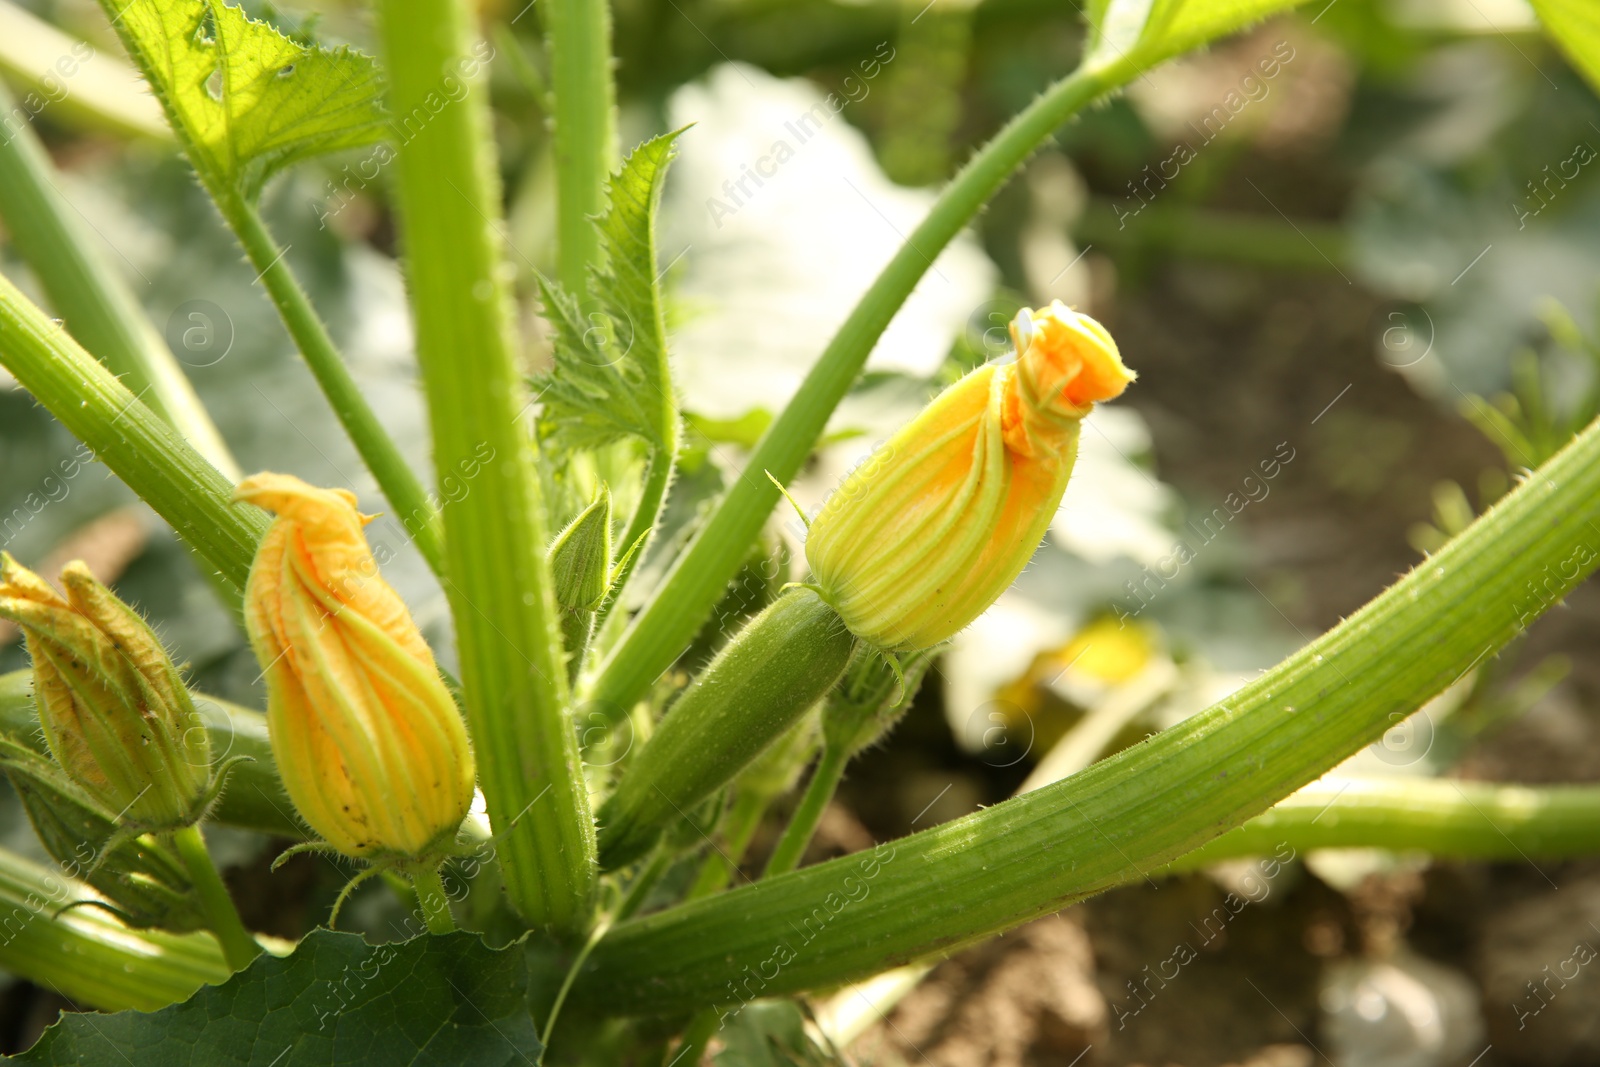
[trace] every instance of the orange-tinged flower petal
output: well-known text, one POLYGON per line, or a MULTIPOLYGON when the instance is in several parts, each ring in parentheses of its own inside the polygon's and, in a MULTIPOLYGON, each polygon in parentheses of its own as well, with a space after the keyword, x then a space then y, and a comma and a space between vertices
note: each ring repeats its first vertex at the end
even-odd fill
POLYGON ((254 559, 246 591, 246 627, 268 683, 270 736, 287 792, 309 824, 333 846, 352 856, 416 858, 437 850, 456 832, 472 800, 475 767, 464 726, 427 645, 398 594, 383 580, 361 529, 368 520, 356 510, 353 493, 314 487, 285 474, 261 473, 241 481, 235 496, 278 513, 254 559))
POLYGON ((807 534, 806 553, 819 588, 857 636, 889 650, 916 650, 940 643, 972 621, 1013 581, 1037 547, 1061 500, 1075 459, 1080 423, 1097 401, 1116 397, 1133 378, 1102 325, 1057 303, 1040 312, 1021 311, 1011 328, 1019 350, 1015 363, 981 366, 949 388, 851 475, 827 503, 807 534))

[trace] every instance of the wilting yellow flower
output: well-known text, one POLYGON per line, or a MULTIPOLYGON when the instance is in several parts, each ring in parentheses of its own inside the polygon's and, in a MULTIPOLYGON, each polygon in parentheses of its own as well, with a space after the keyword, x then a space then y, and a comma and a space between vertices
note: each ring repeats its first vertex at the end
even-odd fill
POLYGON ((955 383, 857 469, 829 499, 807 535, 806 552, 818 588, 857 636, 887 650, 914 650, 930 647, 952 636, 984 611, 1018 575, 1038 545, 1058 507, 1075 461, 1080 424, 1096 402, 1117 397, 1135 376, 1123 365, 1115 343, 1101 324, 1056 302, 1037 313, 1023 309, 1010 325, 1018 356, 1013 363, 983 365, 955 383))
POLYGON ((81 560, 67 564, 61 575, 66 597, 5 553, 0 553, 0 614, 22 627, 33 666, 36 701, 46 742, 64 772, 122 825, 149 831, 171 831, 196 822, 203 813, 211 778, 208 736, 183 681, 145 621, 93 577, 81 560))
POLYGON ((261 473, 241 481, 235 497, 278 514, 262 541, 250 571, 245 600, 247 631, 268 683, 268 721, 272 748, 288 794, 310 826, 337 850, 356 857, 418 858, 447 846, 470 807, 474 785, 474 764, 465 728, 428 647, 399 595, 382 579, 363 532, 366 521, 350 491, 317 488, 289 475, 261 473))

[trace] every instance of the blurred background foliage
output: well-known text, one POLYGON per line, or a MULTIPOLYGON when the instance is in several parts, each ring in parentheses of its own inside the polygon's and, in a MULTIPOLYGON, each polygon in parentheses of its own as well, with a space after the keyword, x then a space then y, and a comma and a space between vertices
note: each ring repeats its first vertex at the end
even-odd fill
MULTIPOLYGON (((1144 737, 1215 700, 1365 600, 1460 528, 1599 411, 1600 102, 1517 0, 1312 0, 1297 13, 1160 68, 1065 129, 932 269, 884 338, 794 494, 812 510, 851 466, 945 383, 1008 348, 1004 326, 1017 307, 1062 299, 1107 321, 1142 381, 1091 419, 1068 498, 1034 564, 994 609, 953 643, 902 730, 855 769, 817 847, 836 851, 962 813, 1144 737)), ((690 443, 646 577, 689 531, 866 286, 972 149, 1077 59, 1084 33, 1075 6, 1031 0, 621 0, 613 5, 622 142, 689 124, 663 205, 661 256, 690 443)), ((1019 1025, 1036 1044, 961 1056, 962 1026, 919 1028, 915 997, 874 1047, 885 1062, 950 1045, 940 1062, 1046 1062, 1098 1042, 1097 1062, 1229 1062, 1318 1033, 1339 1063, 1464 1063, 1445 1031, 1491 1037, 1514 1063, 1584 1062, 1600 1054, 1595 1025, 1511 1032, 1506 952, 1551 961, 1571 924, 1504 931, 1495 913, 1547 888, 1428 871, 1416 864, 1343 855, 1313 865, 1317 882, 1294 889, 1289 954, 1338 962, 1318 970, 1235 945, 1229 971, 1276 983, 1288 1029, 1266 1012, 1112 1032, 1107 1012, 1129 950, 1127 890, 1091 905, 1092 934, 1027 934, 1017 948, 1091 976, 1019 1025), (1370 998, 1423 997, 1434 1015, 1369 1014, 1370 998), (1480 910, 1444 908, 1441 883, 1480 910)), ((236 247, 161 131, 93 3, 0 1, 0 72, 30 103, 3 121, 33 123, 60 167, 60 187, 163 330, 246 471, 267 467, 377 495, 236 247), (51 82, 52 25, 93 47, 80 73, 51 82)), ((200 689, 259 707, 261 681, 242 638, 171 534, 8 379, 0 385, 0 545, 40 571, 81 556, 149 616, 200 689)), ((421 472, 428 447, 382 157, 369 151, 313 162, 268 188, 267 218, 380 416, 421 472)), ((1596 602, 1582 595, 1515 651, 1476 673, 1362 758, 1364 770, 1546 781, 1600 777, 1596 602)), ((531 279, 554 268, 553 174, 538 0, 485 0, 496 121, 529 372, 548 359, 531 279)), ((328 860, 305 858, 271 884, 240 877, 257 927, 295 935, 343 880, 328 860)), ((450 665, 448 618, 438 585, 391 518, 368 530, 395 558, 385 569, 450 665)), ((287 31, 369 46, 368 12, 355 3, 248 4, 287 31)), ((779 1011, 765 1031, 730 1038, 726 1063, 811 1062, 800 1019, 779 1011)), ((918 995, 993 997, 983 965, 958 962, 918 995)), ((372 937, 390 936, 390 897, 369 890, 350 915, 372 937)), ((0 1014, 8 1044, 51 1009, 47 999, 15 999, 0 1014)), ((36 851, 13 800, 6 802, 5 844, 36 851)), ((26 665, 16 633, 0 630, 0 670, 26 665)), ((769 533, 797 548, 801 524, 782 512, 769 533)), ((266 861, 240 840, 229 859, 258 874, 266 861)), ((6 249, 5 272, 27 286, 27 269, 6 249)))

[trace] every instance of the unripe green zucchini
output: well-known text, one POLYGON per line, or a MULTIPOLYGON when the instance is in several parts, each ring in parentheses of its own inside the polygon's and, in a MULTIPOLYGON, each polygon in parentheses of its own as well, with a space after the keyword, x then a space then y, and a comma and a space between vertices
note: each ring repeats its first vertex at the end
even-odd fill
POLYGON ((856 642, 835 612, 810 589, 800 588, 785 593, 730 641, 676 702, 622 776, 617 789, 598 812, 600 865, 611 870, 647 853, 664 826, 734 778, 837 682, 856 642))

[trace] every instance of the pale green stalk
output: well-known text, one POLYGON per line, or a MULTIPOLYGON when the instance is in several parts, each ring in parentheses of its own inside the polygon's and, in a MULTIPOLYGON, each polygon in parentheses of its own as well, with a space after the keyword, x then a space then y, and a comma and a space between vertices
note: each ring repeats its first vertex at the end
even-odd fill
POLYGON ((609 5, 603 0, 550 0, 544 14, 549 50, 553 115, 553 144, 557 181, 557 232, 558 278, 569 293, 581 300, 588 291, 590 269, 599 265, 599 234, 593 220, 605 207, 604 185, 615 155, 614 96, 609 5))
MULTIPOLYGON (((126 281, 97 249, 87 223, 58 187, 59 177, 30 123, 21 123, 16 130, 0 130, 0 207, 11 241, 32 269, 55 309, 73 336, 170 424, 230 481, 237 481, 240 469, 171 351, 149 322, 126 281)), ((0 109, 9 114, 16 104, 10 93, 0 85, 0 109)))
POLYGON ((47 410, 94 452, 95 456, 168 522, 175 532, 205 560, 234 594, 232 606, 237 610, 255 549, 268 524, 267 515, 257 509, 232 504, 233 484, 43 311, 22 295, 10 281, 0 276, 0 361, 47 410))
POLYGON ((172 834, 173 844, 188 870, 208 927, 219 943, 228 966, 235 971, 244 969, 263 950, 242 923, 234 904, 213 862, 198 825, 191 825, 172 834))
POLYGON ((438 513, 423 485, 377 417, 349 371, 305 291, 296 280, 285 259, 286 249, 280 249, 265 227, 255 206, 229 190, 212 190, 223 214, 239 239, 295 343, 335 413, 424 559, 436 574, 442 573, 443 559, 438 513))
MULTIPOLYGON (((471 462, 483 467, 469 494, 445 508, 445 585, 455 621, 466 710, 510 902, 527 921, 570 934, 587 928, 596 881, 594 830, 575 735, 566 707, 567 687, 545 547, 547 542, 531 437, 523 419, 527 399, 516 363, 502 242, 504 233, 486 87, 473 78, 463 98, 440 111, 397 151, 397 206, 416 323, 418 354, 428 399, 436 469, 442 477, 471 462)), ((408 114, 434 92, 442 74, 465 66, 475 13, 466 0, 380 0, 378 7, 392 113, 408 114)))
POLYGON ((79 907, 55 916, 57 909, 76 900, 100 899, 91 888, 0 848, 0 967, 82 1004, 109 1011, 132 1009, 150 1011, 186 999, 202 985, 225 981, 231 972, 216 941, 205 932, 179 935, 156 930, 133 930, 99 907, 79 907))

